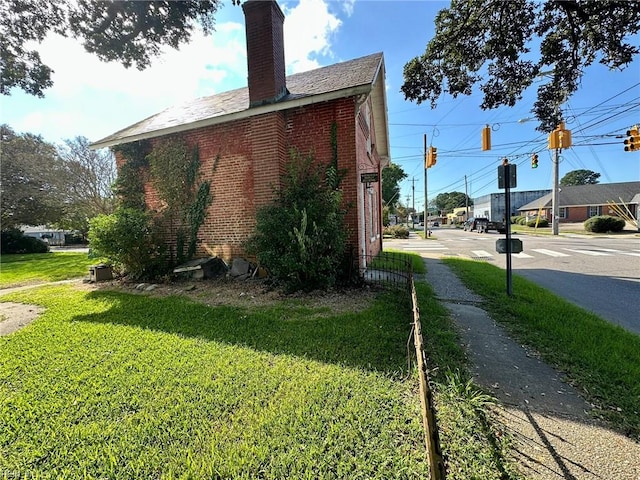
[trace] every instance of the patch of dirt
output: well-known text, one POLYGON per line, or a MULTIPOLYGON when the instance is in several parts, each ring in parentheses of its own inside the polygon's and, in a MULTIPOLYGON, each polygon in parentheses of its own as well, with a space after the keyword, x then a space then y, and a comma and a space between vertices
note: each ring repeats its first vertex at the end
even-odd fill
POLYGON ((2 302, 0 305, 0 336, 8 335, 29 324, 42 313, 44 312, 44 308, 38 306, 32 305, 9 302, 2 302))
POLYGON ((164 284, 138 283, 128 283, 116 280, 94 284, 84 284, 78 288, 93 290, 115 290, 131 293, 162 297, 175 295, 188 297, 192 300, 211 306, 223 305, 254 308, 264 306, 271 306, 284 301, 298 302, 310 308, 327 308, 331 311, 337 313, 361 311, 369 307, 372 301, 379 292, 377 289, 369 287, 342 289, 304 293, 297 293, 287 294, 280 290, 274 288, 262 280, 250 280, 216 279, 214 280, 181 281, 164 284))
MULTIPOLYGON (((272 306, 283 301, 298 302, 306 307, 319 309, 324 308, 334 313, 355 312, 368 308, 373 300, 379 292, 376 288, 368 287, 288 294, 272 287, 263 280, 250 280, 240 281, 229 279, 182 281, 163 284, 139 283, 130 283, 117 280, 95 283, 81 283, 76 280, 54 283, 76 283, 75 288, 89 291, 112 290, 159 297, 175 296, 184 296, 194 301, 211 306, 222 305, 253 308, 264 306, 272 306)), ((45 311, 39 306, 9 302, 0 302, 0 336, 7 335, 27 325, 45 311)), ((43 286, 40 284, 7 289, 1 293, 43 286)))

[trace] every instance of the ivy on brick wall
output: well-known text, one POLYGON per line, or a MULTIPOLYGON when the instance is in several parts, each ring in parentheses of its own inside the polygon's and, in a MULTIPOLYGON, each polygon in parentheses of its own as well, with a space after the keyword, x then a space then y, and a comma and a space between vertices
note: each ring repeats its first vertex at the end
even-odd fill
POLYGON ((131 208, 139 210, 145 210, 146 206, 143 187, 144 181, 144 176, 143 171, 148 165, 147 156, 151 149, 151 144, 147 139, 142 141, 132 142, 113 147, 112 151, 119 154, 123 158, 124 162, 120 167, 118 173, 118 177, 115 183, 114 188, 117 197, 121 208, 131 208))
POLYGON ((175 231, 176 236, 175 243, 176 247, 175 260, 179 263, 192 259, 196 251, 198 232, 205 220, 206 211, 212 200, 209 181, 204 181, 196 186, 199 170, 201 165, 198 147, 189 148, 183 138, 174 137, 158 142, 154 147, 148 157, 152 182, 164 207, 164 219, 168 226, 170 231, 175 231))
POLYGON ((346 174, 347 169, 338 169, 338 140, 337 131, 338 127, 337 122, 334 121, 331 126, 330 133, 330 139, 332 156, 330 164, 327 166, 326 175, 326 180, 329 187, 334 190, 338 190, 342 181, 346 174))

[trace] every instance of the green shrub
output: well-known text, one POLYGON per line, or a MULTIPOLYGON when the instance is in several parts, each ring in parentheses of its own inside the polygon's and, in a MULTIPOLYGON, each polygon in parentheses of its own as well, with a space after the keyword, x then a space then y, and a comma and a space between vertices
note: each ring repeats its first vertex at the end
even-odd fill
POLYGON ((290 161, 281 180, 281 189, 276 192, 277 198, 272 204, 260 208, 256 214, 256 231, 247 243, 247 251, 257 256, 260 263, 272 277, 282 283, 290 290, 310 290, 334 286, 340 274, 346 246, 346 233, 344 227, 344 212, 341 206, 342 194, 335 187, 336 172, 330 167, 323 171, 323 167, 314 165, 313 155, 303 157, 293 150, 290 161))
POLYGON ((527 222, 526 217, 522 216, 524 217, 519 217, 518 222, 519 225, 526 225, 527 222))
POLYGON ((619 217, 609 216, 596 216, 588 219, 583 224, 586 231, 596 233, 621 232, 625 226, 625 221, 619 217))
POLYGON ((524 217, 517 215, 519 216, 512 216, 510 219, 511 224, 520 224, 520 222, 524 217))
POLYGON ((16 254, 39 253, 46 253, 50 250, 48 244, 39 239, 25 235, 20 229, 8 229, 2 231, 0 234, 0 250, 2 254, 16 254))
POLYGON ((389 236, 392 238, 409 238, 409 229, 402 225, 393 225, 395 226, 386 227, 383 232, 384 236, 389 236))
POLYGON ((122 208, 110 215, 100 215, 91 220, 90 224, 89 239, 93 255, 106 258, 117 268, 135 279, 148 279, 166 273, 166 265, 161 245, 154 230, 151 214, 140 210, 128 208, 122 208))
POLYGON ((546 218, 542 218, 538 219, 534 218, 526 222, 527 227, 538 227, 544 228, 542 227, 548 227, 549 223, 547 219, 546 218))

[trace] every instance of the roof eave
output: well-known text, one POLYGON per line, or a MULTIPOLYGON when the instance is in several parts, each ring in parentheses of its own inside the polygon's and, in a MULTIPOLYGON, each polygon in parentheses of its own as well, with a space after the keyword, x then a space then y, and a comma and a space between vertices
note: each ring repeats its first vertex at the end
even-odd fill
POLYGON ((245 119, 250 117, 268 113, 301 107, 333 100, 366 94, 372 90, 372 84, 367 83, 362 85, 306 97, 255 107, 225 115, 216 116, 200 120, 143 133, 109 140, 103 139, 91 144, 90 149, 99 149, 142 140, 154 138, 166 135, 188 131, 199 128, 245 119))

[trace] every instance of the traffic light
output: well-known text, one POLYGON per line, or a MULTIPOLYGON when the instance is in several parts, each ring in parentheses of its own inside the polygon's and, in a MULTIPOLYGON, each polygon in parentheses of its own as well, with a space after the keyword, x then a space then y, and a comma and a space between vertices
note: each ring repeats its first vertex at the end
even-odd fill
POLYGON ((568 148, 572 146, 572 142, 571 131, 566 129, 564 122, 561 122, 558 127, 559 135, 559 148, 568 148))
POLYGON ((491 130, 488 124, 487 126, 483 128, 482 133, 482 151, 491 150, 491 130))
POLYGON ((638 126, 636 125, 626 132, 628 138, 624 140, 624 146, 625 144, 624 151, 635 151, 640 150, 640 132, 638 126))
POLYGON ((436 153, 437 149, 433 147, 429 147, 429 149, 427 152, 426 156, 425 169, 427 169, 435 165, 436 163, 436 159, 437 155, 436 153))
POLYGON ((531 158, 531 168, 533 169, 538 168, 538 155, 534 153, 531 158))
POLYGON ((571 131, 565 129, 565 123, 561 121, 557 128, 550 133, 548 139, 548 149, 557 149, 568 148, 572 146, 572 140, 571 131))
POLYGON ((429 149, 427 156, 427 168, 429 168, 435 165, 437 161, 437 150, 435 147, 431 146, 429 149))

